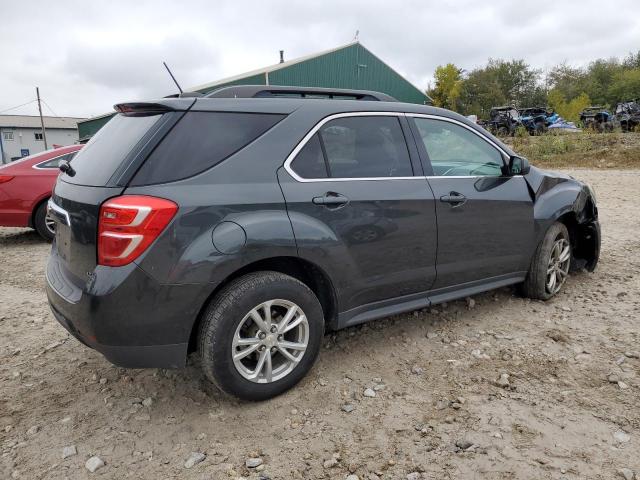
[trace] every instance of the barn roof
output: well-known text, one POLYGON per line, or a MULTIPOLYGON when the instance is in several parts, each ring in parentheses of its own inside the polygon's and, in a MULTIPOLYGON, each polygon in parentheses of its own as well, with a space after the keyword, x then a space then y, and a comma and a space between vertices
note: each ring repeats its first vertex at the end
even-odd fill
MULTIPOLYGON (((9 128, 34 128, 41 129, 41 122, 39 116, 21 115, 0 115, 0 127, 9 128)), ((84 120, 84 118, 70 117, 59 117, 45 116, 43 117, 45 128, 54 129, 69 129, 76 130, 78 122, 84 120)))

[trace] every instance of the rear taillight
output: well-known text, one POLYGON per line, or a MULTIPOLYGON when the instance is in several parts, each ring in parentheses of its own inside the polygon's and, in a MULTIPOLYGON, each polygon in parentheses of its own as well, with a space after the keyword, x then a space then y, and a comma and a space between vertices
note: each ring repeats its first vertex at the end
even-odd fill
POLYGON ((121 266, 130 263, 146 250, 165 228, 176 214, 178 207, 173 201, 149 196, 125 195, 108 200, 101 206, 98 230, 98 264, 109 266, 121 266))
POLYGON ((14 178, 14 176, 6 175, 0 175, 0 184, 8 182, 14 178))

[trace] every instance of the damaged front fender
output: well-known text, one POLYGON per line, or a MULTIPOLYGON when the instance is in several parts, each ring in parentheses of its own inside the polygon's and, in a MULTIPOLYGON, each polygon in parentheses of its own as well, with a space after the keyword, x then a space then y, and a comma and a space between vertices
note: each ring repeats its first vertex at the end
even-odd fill
POLYGON ((597 265, 600 253, 601 235, 595 195, 592 189, 586 184, 575 179, 568 175, 545 171, 532 167, 530 173, 525 176, 534 204, 534 216, 537 239, 536 246, 543 238, 548 228, 556 221, 563 223, 568 229, 572 246, 572 269, 578 269, 583 268, 589 271, 593 271, 597 265))

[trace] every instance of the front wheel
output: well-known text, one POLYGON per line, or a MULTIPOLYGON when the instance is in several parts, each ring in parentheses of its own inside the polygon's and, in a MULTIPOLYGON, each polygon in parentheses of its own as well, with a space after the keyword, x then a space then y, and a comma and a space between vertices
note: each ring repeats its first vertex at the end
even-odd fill
POLYGON ((265 271, 248 274, 233 281, 217 295, 206 309, 199 334, 199 345, 202 367, 207 377, 225 393, 247 400, 264 400, 278 395, 291 388, 303 378, 313 365, 319 351, 324 331, 324 321, 322 308, 316 296, 306 285, 294 278, 278 272, 265 271))
POLYGON ((526 296, 536 299, 546 300, 554 296, 560 291, 566 280, 570 269, 571 259, 571 247, 569 234, 566 226, 556 221, 548 230, 536 250, 532 259, 529 271, 523 285, 523 291, 526 296))

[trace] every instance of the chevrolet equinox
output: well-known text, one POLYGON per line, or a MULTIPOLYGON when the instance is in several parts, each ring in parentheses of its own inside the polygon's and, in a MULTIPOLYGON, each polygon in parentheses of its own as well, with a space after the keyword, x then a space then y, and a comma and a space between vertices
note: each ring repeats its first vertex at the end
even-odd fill
POLYGON ((485 130, 452 111, 401 102, 378 92, 285 87, 243 86, 223 88, 206 96, 187 95, 150 102, 116 104, 117 113, 70 162, 63 163, 47 212, 55 223, 55 237, 46 272, 48 299, 56 319, 76 338, 120 367, 184 367, 188 353, 197 350, 204 374, 224 392, 249 400, 268 399, 292 387, 310 370, 318 354, 325 330, 334 330, 517 283, 526 297, 547 300, 559 292, 572 269, 594 270, 600 251, 600 230, 593 189, 567 175, 538 170, 485 130))

